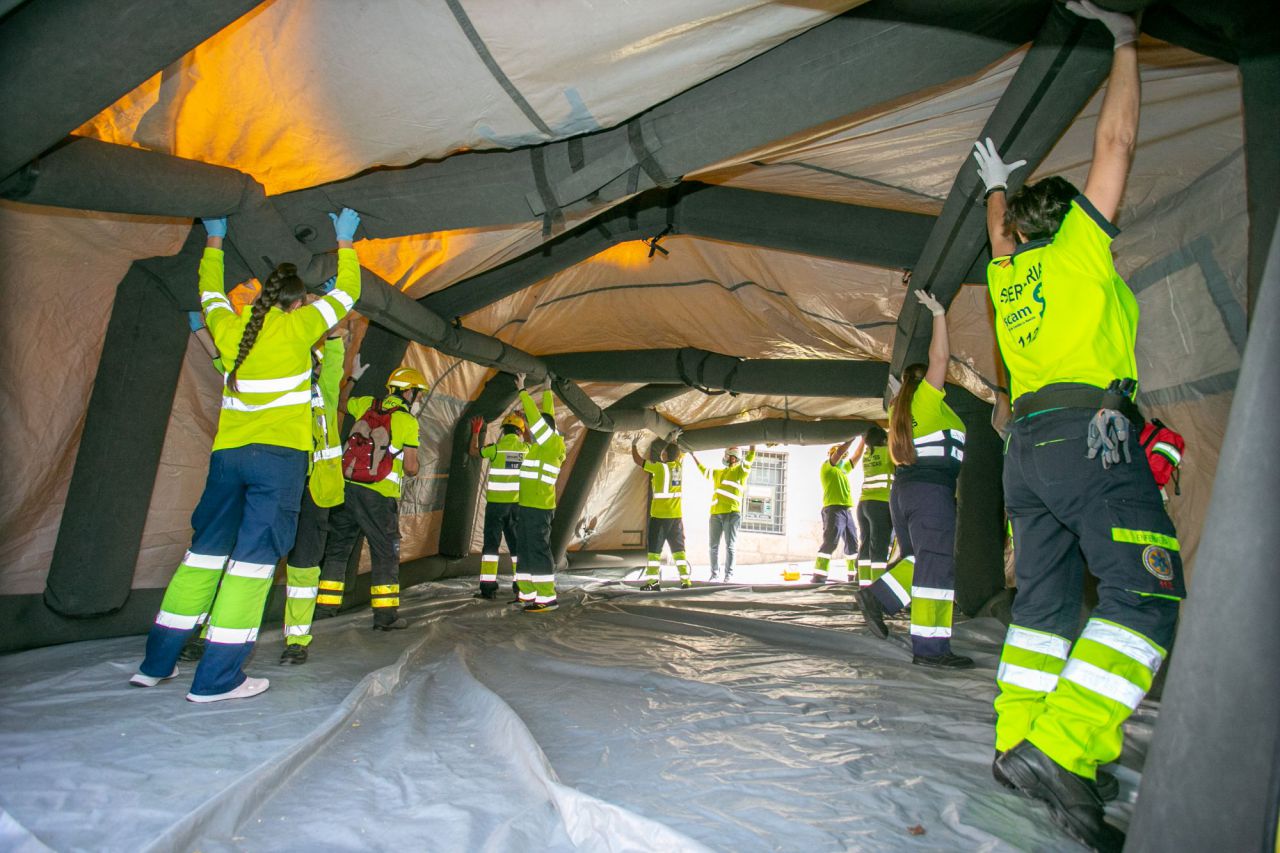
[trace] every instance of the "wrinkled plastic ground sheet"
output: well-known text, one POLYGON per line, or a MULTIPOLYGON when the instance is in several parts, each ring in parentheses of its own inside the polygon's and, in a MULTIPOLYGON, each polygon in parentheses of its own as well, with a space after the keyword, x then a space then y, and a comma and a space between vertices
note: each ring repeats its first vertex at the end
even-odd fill
MULTIPOLYGON (((11 850, 716 850, 1077 850, 1040 804, 999 787, 991 778, 994 675, 1004 628, 992 618, 958 622, 953 645, 979 664, 968 672, 938 672, 911 665, 906 621, 894 621, 889 642, 867 633, 850 587, 708 587, 651 593, 599 577, 561 578, 561 607, 536 616, 470 597, 473 585, 453 580, 406 590, 401 611, 414 624, 402 633, 372 632, 367 609, 317 623, 308 664, 279 666, 280 632, 265 630, 247 672, 272 679, 268 692, 250 700, 196 706, 183 700, 191 671, 150 690, 125 685, 142 656, 138 637, 45 648, 0 659, 0 849, 11 850)), ((1128 726, 1120 800, 1108 808, 1113 822, 1127 824, 1156 705, 1145 702, 1128 726)))

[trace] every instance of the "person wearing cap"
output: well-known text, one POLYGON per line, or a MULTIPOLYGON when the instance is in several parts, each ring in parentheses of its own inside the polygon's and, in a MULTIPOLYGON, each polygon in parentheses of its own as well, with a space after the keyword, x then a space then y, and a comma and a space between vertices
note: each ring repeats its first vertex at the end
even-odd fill
POLYGON ((417 412, 428 383, 418 370, 404 366, 392 372, 387 383, 388 394, 380 400, 370 396, 350 397, 346 411, 356 419, 343 453, 344 503, 331 513, 330 530, 322 564, 316 616, 332 615, 342 602, 347 565, 359 534, 363 533, 370 549, 372 574, 370 590, 374 630, 388 631, 407 628, 407 620, 398 616, 400 544, 398 503, 402 493, 402 480, 418 473, 419 426, 417 412))
POLYGON ((861 457, 864 449, 860 441, 857 451, 850 456, 849 450, 855 439, 851 438, 841 444, 832 446, 820 469, 820 480, 823 491, 823 506, 821 512, 823 538, 815 562, 812 582, 820 584, 827 583, 830 563, 837 547, 843 544, 847 567, 852 564, 849 574, 850 581, 857 577, 856 563, 858 550, 858 534, 852 510, 853 502, 848 476, 861 457))
POLYGON ((483 538, 479 588, 476 597, 490 599, 496 598, 498 587, 497 577, 501 544, 504 539, 511 558, 517 591, 519 576, 518 537, 516 529, 523 461, 529 449, 525 418, 520 412, 511 412, 502 420, 500 436, 496 442, 480 446, 484 424, 484 419, 478 416, 471 419, 471 436, 468 450, 470 457, 489 459, 486 487, 486 503, 483 527, 483 538))
MULTIPOLYGON (((739 447, 732 446, 725 449, 722 461, 722 466, 710 471, 713 489, 713 498, 710 510, 709 533, 710 581, 718 581, 719 569, 719 544, 723 536, 725 551, 724 581, 729 582, 733 571, 737 533, 741 524, 741 504, 745 485, 756 455, 756 449, 753 444, 743 458, 739 447)), ((705 477, 709 473, 694 456, 693 459, 705 477)))
MULTIPOLYGON (((557 504, 556 484, 566 456, 564 437, 558 430, 554 415, 554 399, 550 389, 542 393, 541 408, 537 407, 527 389, 522 388, 519 398, 529 429, 530 443, 522 458, 519 483, 516 532, 519 568, 517 600, 513 603, 527 613, 545 613, 558 609, 555 581, 555 563, 550 544, 551 526, 557 504)), ((522 375, 517 381, 522 387, 525 383, 522 375)))
POLYGON ((1138 300, 1114 267, 1112 240, 1120 233, 1115 225, 1136 145, 1140 107, 1137 24, 1131 16, 1074 1, 1066 7, 1082 17, 1100 20, 1115 38, 1112 62, 1094 133, 1093 154, 1083 192, 1058 175, 1022 187, 1006 200, 1007 179, 1024 161, 1005 163, 991 138, 975 144, 974 156, 987 191, 987 222, 992 258, 987 270, 997 342, 1009 375, 1013 407, 1005 454, 1003 484, 1007 514, 1011 517, 1018 591, 997 672, 994 778, 1046 803, 1054 819, 1095 850, 1121 850, 1125 836, 1105 820, 1098 767, 1121 756, 1124 724, 1147 693, 1167 654, 1186 589, 1178 539, 1139 441, 1144 419, 1136 404, 1138 300), (1085 569, 1098 579, 1098 603, 1082 631, 1079 618, 1085 569))

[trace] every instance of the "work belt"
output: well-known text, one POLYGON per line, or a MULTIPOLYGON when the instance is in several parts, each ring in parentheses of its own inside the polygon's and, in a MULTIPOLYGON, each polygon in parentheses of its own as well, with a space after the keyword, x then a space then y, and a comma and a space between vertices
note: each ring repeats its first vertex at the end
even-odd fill
POLYGON ((1145 420, 1138 407, 1131 398, 1123 394, 1084 384, 1063 383, 1046 386, 1038 391, 1021 395, 1013 404, 1013 413, 1015 421, 1042 411, 1064 408, 1080 408, 1092 410, 1111 409, 1118 411, 1128 419, 1135 429, 1142 430, 1145 420))

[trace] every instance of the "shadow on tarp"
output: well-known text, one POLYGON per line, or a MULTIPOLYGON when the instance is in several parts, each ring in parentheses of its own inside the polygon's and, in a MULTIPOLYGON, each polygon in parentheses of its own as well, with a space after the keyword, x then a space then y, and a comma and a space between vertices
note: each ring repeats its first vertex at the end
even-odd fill
MULTIPOLYGON (((979 662, 970 673, 941 673, 912 666, 904 621, 893 622, 890 642, 865 632, 849 587, 770 589, 732 586, 643 594, 622 583, 567 576, 563 580, 560 610, 535 616, 471 598, 471 585, 458 580, 406 589, 402 611, 414 624, 403 633, 372 632, 368 610, 317 622, 310 662, 298 668, 277 665, 281 636, 265 632, 248 672, 273 679, 271 690, 252 700, 200 706, 183 702, 190 672, 149 691, 125 686, 143 651, 141 638, 104 639, 0 657, 0 849, 423 850, 668 850, 1079 849, 1054 826, 1042 806, 998 787, 990 778, 993 679, 1004 627, 989 618, 958 623, 955 644, 979 662)), ((1133 721, 1112 820, 1127 823, 1156 706, 1143 704, 1133 721)))

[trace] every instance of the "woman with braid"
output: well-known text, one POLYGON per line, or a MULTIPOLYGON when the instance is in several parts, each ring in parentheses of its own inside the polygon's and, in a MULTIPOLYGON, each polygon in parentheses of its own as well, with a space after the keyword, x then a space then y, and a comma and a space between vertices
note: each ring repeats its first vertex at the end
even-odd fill
POLYGON ((176 676, 179 651, 203 615, 208 612, 207 648, 197 668, 187 699, 195 703, 252 697, 268 689, 268 679, 247 677, 242 669, 253 648, 275 565, 293 543, 312 446, 311 347, 351 309, 360 294, 360 267, 352 242, 360 216, 347 208, 333 218, 338 246, 338 270, 335 290, 304 307, 305 288, 293 264, 280 264, 265 282, 249 311, 237 315, 225 295, 222 242, 227 227, 225 218, 203 220, 208 236, 199 272, 200 297, 207 324, 225 364, 229 364, 205 490, 192 516, 193 540, 168 587, 147 640, 145 658, 130 684, 149 688, 176 676))

